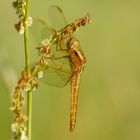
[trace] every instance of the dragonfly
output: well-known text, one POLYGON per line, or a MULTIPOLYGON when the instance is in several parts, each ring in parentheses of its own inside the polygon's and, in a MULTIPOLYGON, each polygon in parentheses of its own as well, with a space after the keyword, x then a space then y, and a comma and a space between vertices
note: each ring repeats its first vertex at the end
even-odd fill
MULTIPOLYGON (((45 40, 41 45, 41 47, 39 47, 39 52, 43 52, 43 56, 41 60, 45 61, 46 62, 47 60, 47 67, 44 72, 43 81, 49 84, 50 85, 58 87, 63 87, 67 85, 70 81, 71 91, 71 101, 70 120, 70 124, 69 128, 71 132, 74 130, 76 122, 77 110, 78 100, 78 96, 80 84, 81 75, 84 69, 84 67, 86 63, 86 58, 80 46, 80 44, 79 40, 74 37, 73 33, 81 27, 91 22, 89 14, 86 15, 82 18, 77 19, 76 21, 70 24, 69 25, 65 17, 61 8, 55 5, 54 5, 49 8, 49 13, 50 19, 52 23, 52 27, 49 26, 44 20, 40 19, 38 19, 39 27, 41 31, 41 36, 38 35, 39 31, 37 31, 37 34, 33 33, 36 38, 39 38, 40 41, 45 40), (50 38, 51 35, 51 41, 47 45, 48 39, 46 42, 46 38, 50 38)), ((39 28, 37 26, 35 29, 39 28)))

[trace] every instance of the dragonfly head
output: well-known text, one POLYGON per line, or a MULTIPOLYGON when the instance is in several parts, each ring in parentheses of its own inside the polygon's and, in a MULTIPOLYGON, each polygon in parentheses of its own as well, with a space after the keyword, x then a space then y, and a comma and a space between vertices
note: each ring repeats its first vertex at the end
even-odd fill
POLYGON ((71 41, 68 42, 68 46, 70 50, 74 50, 78 48, 76 47, 78 47, 80 43, 79 44, 79 40, 73 38, 69 40, 71 41))

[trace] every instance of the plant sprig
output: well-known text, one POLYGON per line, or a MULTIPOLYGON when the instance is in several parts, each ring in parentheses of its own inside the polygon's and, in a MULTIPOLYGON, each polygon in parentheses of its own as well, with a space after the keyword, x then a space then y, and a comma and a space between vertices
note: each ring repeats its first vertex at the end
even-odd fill
POLYGON ((16 114, 16 118, 14 124, 13 122, 11 128, 12 130, 14 139, 17 140, 21 139, 26 140, 26 139, 31 140, 31 115, 32 109, 31 111, 32 101, 32 94, 31 92, 34 87, 37 87, 37 82, 31 77, 30 72, 30 61, 28 43, 28 27, 31 26, 32 22, 32 18, 28 15, 29 4, 29 0, 17 0, 13 2, 13 6, 16 10, 16 14, 18 15, 19 20, 17 24, 15 24, 15 27, 19 34, 24 34, 24 40, 25 56, 25 60, 26 68, 22 73, 22 75, 15 89, 12 99, 12 105, 11 110, 16 114), (24 114, 23 108, 24 94, 26 93, 27 95, 27 116, 25 112, 24 114), (26 121, 27 123, 27 128, 26 125, 26 121), (27 134, 26 132, 27 130, 27 134))

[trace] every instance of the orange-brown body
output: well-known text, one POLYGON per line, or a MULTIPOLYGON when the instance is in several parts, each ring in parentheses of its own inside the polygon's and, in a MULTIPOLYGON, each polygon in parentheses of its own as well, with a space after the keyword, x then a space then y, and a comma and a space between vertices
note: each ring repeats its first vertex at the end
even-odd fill
POLYGON ((86 59, 84 55, 80 49, 79 48, 79 41, 74 39, 71 39, 68 44, 70 48, 69 49, 69 54, 70 54, 69 58, 71 62, 72 74, 73 72, 72 76, 70 84, 71 84, 71 104, 70 121, 70 131, 73 131, 75 127, 76 121, 77 108, 78 100, 78 95, 80 83, 81 74, 84 68, 85 62, 86 64, 86 59))

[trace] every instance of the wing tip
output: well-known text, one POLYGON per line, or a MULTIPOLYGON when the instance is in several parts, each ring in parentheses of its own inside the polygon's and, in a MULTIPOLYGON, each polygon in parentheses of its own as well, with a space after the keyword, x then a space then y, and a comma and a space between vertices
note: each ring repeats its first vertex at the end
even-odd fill
POLYGON ((54 8, 56 8, 59 12, 63 14, 63 10, 57 5, 52 5, 49 7, 49 11, 50 10, 54 8))

